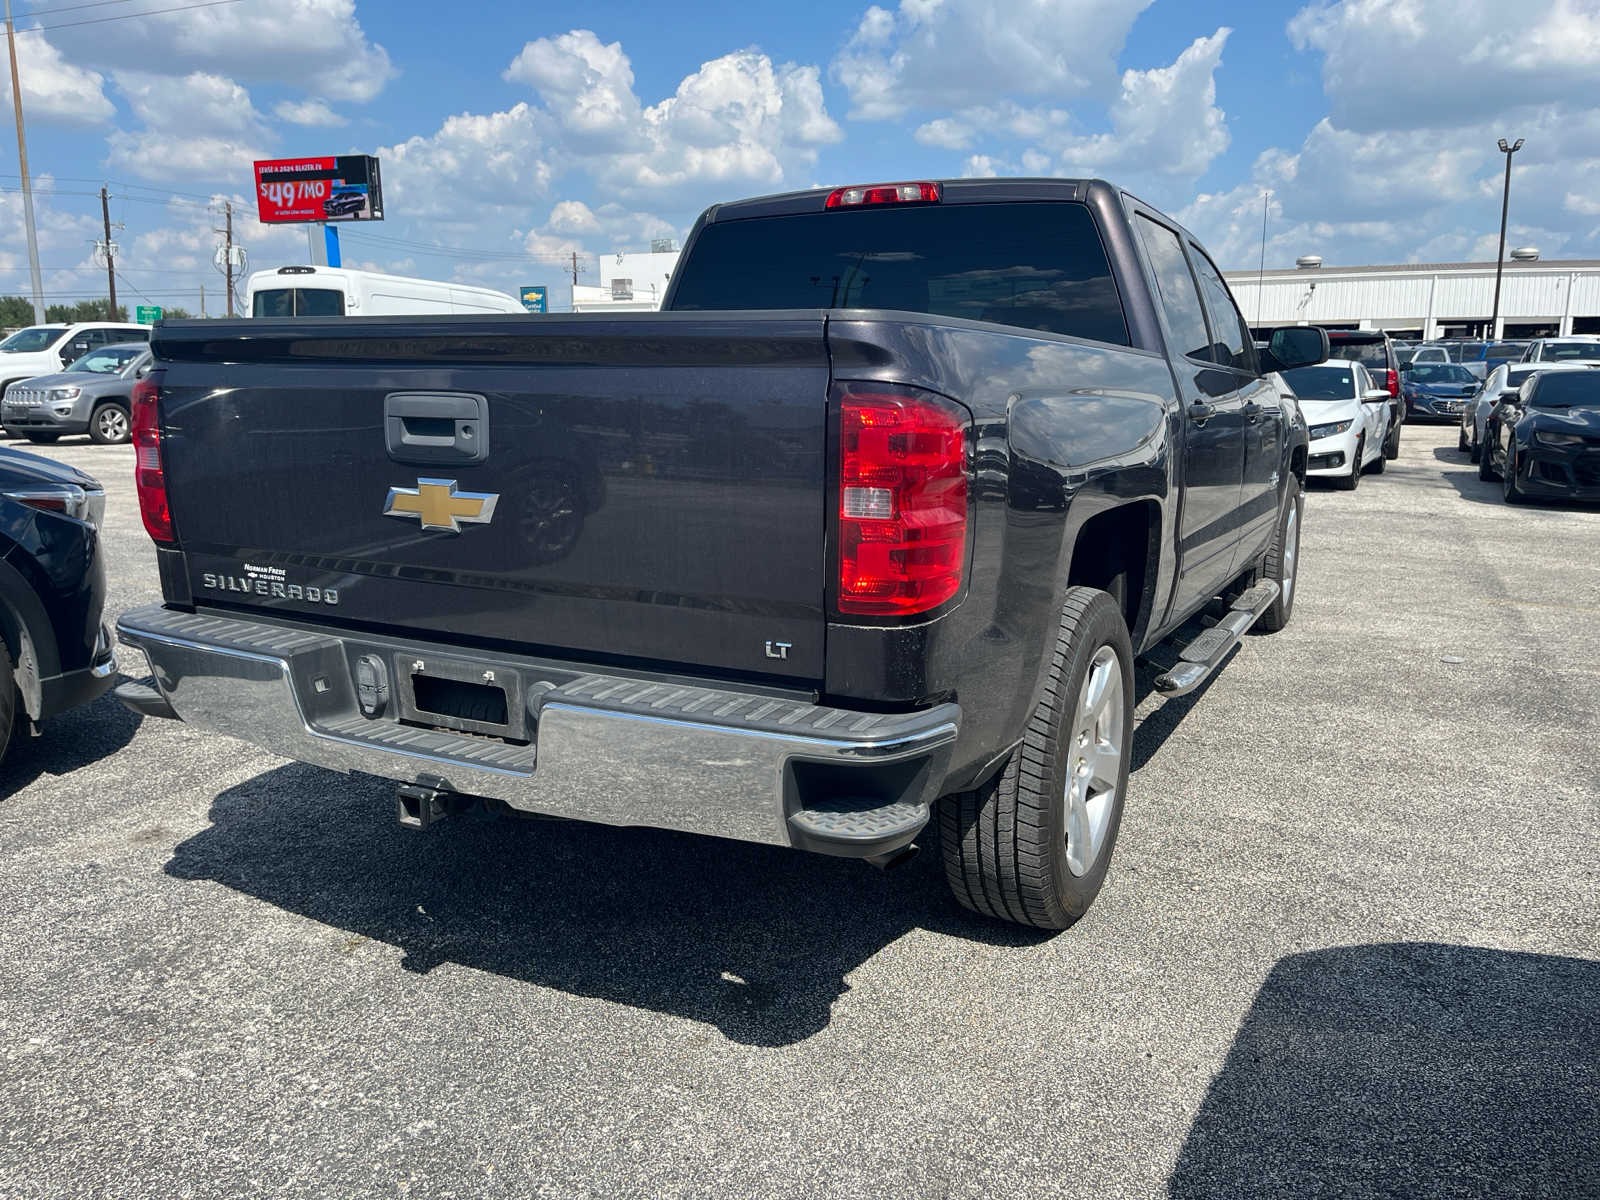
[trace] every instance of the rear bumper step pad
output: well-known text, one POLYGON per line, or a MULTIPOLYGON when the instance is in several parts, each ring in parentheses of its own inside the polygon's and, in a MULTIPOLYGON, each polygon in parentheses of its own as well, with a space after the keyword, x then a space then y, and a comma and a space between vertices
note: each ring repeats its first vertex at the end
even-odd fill
POLYGON ((445 792, 492 797, 525 811, 612 824, 660 827, 863 857, 905 846, 920 831, 947 771, 961 712, 954 703, 909 713, 867 713, 763 692, 603 674, 562 662, 474 654, 458 648, 299 629, 225 616, 148 607, 125 612, 117 624, 121 641, 144 651, 154 671, 151 680, 118 689, 125 705, 147 715, 171 715, 291 758, 341 771, 366 773, 445 792), (362 715, 353 664, 372 650, 430 661, 468 663, 521 676, 531 737, 523 744, 362 715))

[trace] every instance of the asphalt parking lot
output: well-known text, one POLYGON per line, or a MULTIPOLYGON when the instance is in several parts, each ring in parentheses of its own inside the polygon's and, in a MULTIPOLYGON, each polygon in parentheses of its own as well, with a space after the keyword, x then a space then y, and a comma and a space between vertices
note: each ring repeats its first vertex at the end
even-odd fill
MULTIPOLYGON (((1130 800, 1106 892, 1079 926, 1052 938, 972 919, 947 900, 936 852, 886 876, 857 864, 670 833, 469 817, 417 834, 395 824, 391 788, 299 765, 103 702, 55 721, 0 773, 0 1196, 1052 1196, 1600 1195, 1600 507, 1507 507, 1456 450, 1454 428, 1407 426, 1400 459, 1353 494, 1311 489, 1295 620, 1281 635, 1253 638, 1197 697, 1141 702, 1130 800)), ((109 615, 160 596, 132 490, 130 450, 77 441, 42 449, 91 471, 108 486, 109 615)))

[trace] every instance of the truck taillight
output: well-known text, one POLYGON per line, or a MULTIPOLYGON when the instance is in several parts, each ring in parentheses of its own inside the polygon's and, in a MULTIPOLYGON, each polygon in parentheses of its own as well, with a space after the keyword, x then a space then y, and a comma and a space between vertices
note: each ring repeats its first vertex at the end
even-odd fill
POLYGON ((1392 369, 1387 369, 1384 371, 1385 379, 1385 385, 1391 397, 1397 397, 1400 395, 1398 371, 1392 369))
POLYGON ((137 381, 132 393, 131 438, 136 454, 135 482, 143 521, 149 535, 160 544, 175 541, 161 453, 158 405, 159 387, 154 377, 137 381))
POLYGON ((956 406, 933 397, 875 384, 843 388, 837 396, 840 427, 839 550, 837 608, 841 613, 881 616, 905 616, 931 611, 960 591, 965 562, 968 492, 966 450, 967 414, 956 406))

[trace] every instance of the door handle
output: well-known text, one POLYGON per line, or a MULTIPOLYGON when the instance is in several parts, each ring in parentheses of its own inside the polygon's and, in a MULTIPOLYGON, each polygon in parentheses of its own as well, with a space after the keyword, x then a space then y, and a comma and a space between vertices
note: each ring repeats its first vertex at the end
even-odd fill
POLYGON ((397 461, 422 464, 461 464, 481 462, 487 458, 489 450, 489 432, 487 399, 470 393, 390 393, 384 399, 385 440, 389 456, 397 461))
POLYGON ((1203 423, 1216 414, 1217 410, 1216 406, 1208 402, 1196 400, 1188 408, 1188 416, 1197 423, 1203 423))
POLYGON ((1242 407, 1242 412, 1248 422, 1253 424, 1258 422, 1262 409, 1260 405, 1254 402, 1247 402, 1242 407))

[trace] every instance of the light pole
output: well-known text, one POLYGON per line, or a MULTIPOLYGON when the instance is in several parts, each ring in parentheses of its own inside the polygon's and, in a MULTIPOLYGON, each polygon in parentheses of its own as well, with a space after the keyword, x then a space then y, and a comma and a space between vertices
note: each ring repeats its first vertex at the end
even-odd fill
POLYGON ((1524 145, 1524 139, 1519 138, 1511 145, 1502 137, 1498 142, 1498 148, 1506 157, 1503 197, 1493 305, 1488 340, 1498 339, 1500 334, 1498 321, 1507 223, 1512 157, 1524 145))
POLYGON ((5 28, 7 37, 20 167, 35 322, 42 324, 46 317, 38 254, 32 190, 25 142, 23 110, 18 71, 10 0, 5 0, 4 11, 5 28))

